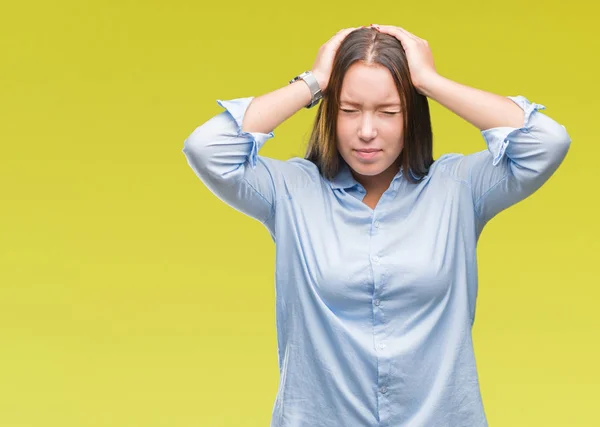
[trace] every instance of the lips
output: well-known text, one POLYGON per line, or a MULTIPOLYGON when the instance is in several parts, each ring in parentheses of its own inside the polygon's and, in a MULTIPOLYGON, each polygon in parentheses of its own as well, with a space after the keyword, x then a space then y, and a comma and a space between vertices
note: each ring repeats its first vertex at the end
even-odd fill
POLYGON ((355 150, 356 153, 355 156, 363 160, 373 160, 377 158, 378 158, 379 153, 383 150, 375 149, 367 149, 363 150, 355 150))

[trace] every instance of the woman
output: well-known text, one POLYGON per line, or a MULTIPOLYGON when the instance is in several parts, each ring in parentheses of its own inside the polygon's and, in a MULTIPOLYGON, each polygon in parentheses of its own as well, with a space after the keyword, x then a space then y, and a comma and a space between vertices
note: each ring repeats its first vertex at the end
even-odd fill
POLYGON ((206 186, 225 203, 263 223, 276 243, 276 314, 280 384, 273 410, 271 427, 358 427, 362 426, 419 427, 487 426, 479 386, 471 334, 477 293, 476 243, 485 224, 498 213, 530 195, 545 183, 563 161, 571 142, 565 128, 538 110, 546 108, 521 96, 503 97, 453 82, 436 73, 428 43, 398 26, 376 26, 344 29, 322 46, 311 71, 323 94, 306 156, 283 161, 257 155, 264 143, 274 136, 272 130, 296 112, 319 98, 303 78, 261 97, 217 101, 225 110, 193 131, 182 148, 191 167, 206 186), (450 153, 433 160, 428 97, 436 101, 480 129, 488 148, 468 155, 450 153))

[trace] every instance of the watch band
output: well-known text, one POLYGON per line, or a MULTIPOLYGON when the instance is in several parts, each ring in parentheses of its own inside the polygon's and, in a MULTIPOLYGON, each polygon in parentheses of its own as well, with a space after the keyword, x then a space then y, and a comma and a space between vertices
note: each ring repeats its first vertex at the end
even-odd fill
POLYGON ((293 83, 300 79, 304 80, 304 81, 309 87, 312 96, 311 101, 305 108, 309 109, 313 107, 318 104, 319 100, 323 97, 321 90, 317 81, 312 72, 310 70, 304 72, 290 80, 289 84, 293 83))

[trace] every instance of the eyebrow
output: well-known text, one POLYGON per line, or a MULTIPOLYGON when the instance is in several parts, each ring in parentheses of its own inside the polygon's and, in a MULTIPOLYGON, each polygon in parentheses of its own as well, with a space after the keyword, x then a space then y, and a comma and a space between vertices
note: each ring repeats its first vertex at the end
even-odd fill
MULTIPOLYGON (((396 102, 393 102, 389 103, 385 103, 377 105, 379 107, 391 107, 389 106, 399 107, 401 106, 400 103, 396 102)), ((356 106, 360 106, 361 104, 359 103, 346 100, 340 100, 340 104, 346 104, 356 106)))

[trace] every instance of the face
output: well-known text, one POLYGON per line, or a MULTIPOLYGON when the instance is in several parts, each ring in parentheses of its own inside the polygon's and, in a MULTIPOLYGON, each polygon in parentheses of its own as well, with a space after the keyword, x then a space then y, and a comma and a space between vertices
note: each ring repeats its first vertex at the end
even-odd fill
POLYGON ((398 159, 403 147, 403 115, 400 104, 400 97, 390 71, 379 64, 367 65, 361 62, 356 62, 347 71, 343 79, 337 122, 337 148, 343 158, 350 167, 355 178, 359 182, 367 189, 386 189, 399 169, 398 159))

